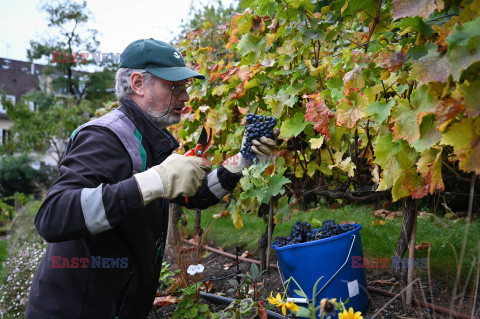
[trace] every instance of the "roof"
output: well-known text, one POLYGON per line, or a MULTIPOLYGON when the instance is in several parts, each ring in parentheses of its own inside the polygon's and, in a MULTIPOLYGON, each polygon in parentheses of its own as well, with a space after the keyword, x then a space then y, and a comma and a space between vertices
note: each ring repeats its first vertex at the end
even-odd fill
POLYGON ((38 76, 47 66, 23 61, 10 59, 0 58, 0 89, 10 95, 14 95, 16 102, 20 100, 21 96, 31 91, 35 91, 40 90, 38 76))

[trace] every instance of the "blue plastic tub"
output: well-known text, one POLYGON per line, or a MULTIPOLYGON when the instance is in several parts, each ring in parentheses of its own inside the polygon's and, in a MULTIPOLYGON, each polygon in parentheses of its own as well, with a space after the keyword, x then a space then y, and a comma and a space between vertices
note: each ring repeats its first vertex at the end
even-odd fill
MULTIPOLYGON (((313 297, 313 288, 317 280, 323 276, 317 285, 316 298, 316 305, 318 306, 322 298, 335 298, 344 302, 349 298, 346 308, 353 307, 355 311, 367 312, 368 300, 365 269, 357 266, 357 260, 363 260, 363 254, 360 233, 361 225, 355 224, 355 229, 339 235, 319 240, 279 247, 273 242, 272 246, 275 250, 283 282, 293 277, 311 301, 313 297)), ((292 280, 288 286, 287 295, 293 298, 303 298, 294 292, 300 288, 292 280)))

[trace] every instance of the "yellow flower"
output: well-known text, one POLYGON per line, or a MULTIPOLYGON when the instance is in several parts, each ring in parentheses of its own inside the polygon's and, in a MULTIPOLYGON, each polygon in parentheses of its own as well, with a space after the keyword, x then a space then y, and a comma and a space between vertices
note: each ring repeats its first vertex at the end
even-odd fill
POLYGON ((286 301, 288 302, 284 302, 279 292, 274 299, 272 294, 271 292, 271 296, 266 299, 272 304, 281 309, 284 316, 286 315, 286 309, 288 309, 294 312, 296 312, 299 310, 299 306, 292 302, 286 301))
POLYGON ((354 311, 352 307, 350 307, 348 313, 346 309, 343 312, 338 314, 338 319, 363 319, 363 317, 359 311, 354 313, 354 311))

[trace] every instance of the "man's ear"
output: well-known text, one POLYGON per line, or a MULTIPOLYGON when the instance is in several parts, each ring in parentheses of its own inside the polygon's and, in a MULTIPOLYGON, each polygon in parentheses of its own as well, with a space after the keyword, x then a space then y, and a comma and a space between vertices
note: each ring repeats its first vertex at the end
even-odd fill
POLYGON ((142 74, 137 72, 135 72, 131 74, 130 79, 132 91, 137 95, 143 97, 144 95, 144 90, 145 86, 144 79, 142 74))

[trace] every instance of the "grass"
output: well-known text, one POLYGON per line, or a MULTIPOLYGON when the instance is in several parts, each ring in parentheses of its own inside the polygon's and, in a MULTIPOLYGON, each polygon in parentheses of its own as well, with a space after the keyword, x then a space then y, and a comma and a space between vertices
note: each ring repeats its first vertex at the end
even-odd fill
MULTIPOLYGON (((384 225, 372 225, 372 221, 381 220, 373 215, 374 208, 370 206, 345 206, 337 209, 321 208, 305 211, 295 211, 289 221, 284 221, 275 227, 273 236, 285 236, 289 234, 292 226, 297 220, 305 220, 311 222, 313 218, 318 220, 333 219, 338 223, 342 221, 351 221, 362 225, 361 235, 364 257, 388 258, 390 262, 395 250, 402 226, 402 217, 387 221, 384 225)), ((423 242, 427 242, 432 244, 430 255, 430 266, 433 274, 455 275, 457 262, 466 228, 466 220, 444 220, 435 223, 428 219, 418 218, 416 243, 419 244, 423 242)), ((202 226, 205 230, 211 225, 207 234, 208 240, 224 247, 233 247, 237 245, 248 251, 257 251, 258 240, 265 231, 267 225, 255 215, 243 214, 244 227, 240 230, 236 230, 230 217, 213 218, 213 214, 219 214, 222 209, 220 205, 202 212, 202 226)), ((465 256, 463 263, 463 276, 468 271, 474 262, 478 268, 478 260, 480 253, 480 220, 470 224, 465 256)), ((185 210, 188 223, 187 228, 192 235, 195 215, 193 211, 185 210)), ((419 250, 415 252, 416 258, 428 258, 428 250, 419 250)))

